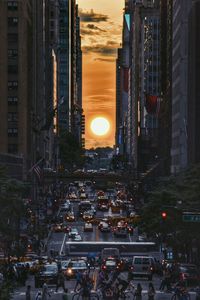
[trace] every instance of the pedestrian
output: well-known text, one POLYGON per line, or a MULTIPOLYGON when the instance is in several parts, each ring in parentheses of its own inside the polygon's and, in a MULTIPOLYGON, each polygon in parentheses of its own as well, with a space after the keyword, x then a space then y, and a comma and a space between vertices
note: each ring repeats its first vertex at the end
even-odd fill
POLYGON ((36 294, 35 300, 42 300, 42 295, 41 291, 37 291, 39 292, 36 294))
POLYGON ((47 284, 45 283, 44 282, 42 289, 42 300, 47 300, 49 296, 50 297, 51 297, 50 293, 49 293, 47 284))
POLYGON ((26 300, 31 300, 31 287, 32 286, 28 285, 26 291, 26 300))
POLYGON ((81 288, 82 284, 82 277, 83 277, 82 273, 78 270, 76 273, 76 284, 74 288, 74 292, 76 292, 78 286, 80 286, 81 288))
POLYGON ((59 287, 62 287, 64 292, 65 290, 65 278, 63 273, 61 269, 60 268, 58 275, 56 289, 56 293, 58 291, 59 287))
POLYGON ((134 294, 134 299, 137 300, 142 300, 142 287, 140 283, 139 284, 138 282, 137 287, 134 294))
POLYGON ((155 298, 155 289, 152 283, 149 283, 148 296, 148 300, 154 300, 155 298))

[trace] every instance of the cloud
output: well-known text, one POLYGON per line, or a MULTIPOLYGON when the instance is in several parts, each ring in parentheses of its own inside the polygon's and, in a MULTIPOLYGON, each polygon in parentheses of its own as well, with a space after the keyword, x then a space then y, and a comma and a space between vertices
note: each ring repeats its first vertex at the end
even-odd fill
POLYGON ((110 62, 114 62, 117 60, 115 58, 111 59, 113 58, 99 58, 101 57, 93 59, 96 61, 110 62))
POLYGON ((103 32, 106 32, 106 30, 104 30, 97 26, 93 24, 87 24, 87 28, 89 28, 89 29, 103 32))
POLYGON ((99 33, 104 32, 106 32, 106 30, 104 30, 97 26, 93 24, 87 24, 87 26, 81 26, 81 35, 85 35, 83 36, 88 35, 86 36, 97 35, 98 37, 99 33))
POLYGON ((116 42, 112 41, 107 41, 107 43, 105 44, 101 44, 91 45, 83 46, 82 49, 84 53, 88 53, 93 52, 91 53, 96 53, 107 56, 115 56, 116 54, 117 49, 119 46, 120 45, 116 42))
POLYGON ((91 23, 95 22, 99 23, 100 22, 107 22, 109 18, 108 15, 98 13, 94 12, 94 11, 92 8, 90 12, 86 11, 86 12, 82 10, 79 10, 79 15, 81 19, 82 22, 93 22, 91 23))

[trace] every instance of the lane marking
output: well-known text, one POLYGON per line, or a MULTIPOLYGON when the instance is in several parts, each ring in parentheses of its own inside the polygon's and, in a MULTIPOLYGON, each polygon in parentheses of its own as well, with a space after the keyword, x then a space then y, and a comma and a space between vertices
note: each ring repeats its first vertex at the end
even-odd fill
POLYGON ((61 247, 60 252, 59 254, 61 255, 66 253, 63 252, 64 248, 67 235, 66 233, 65 233, 61 247))

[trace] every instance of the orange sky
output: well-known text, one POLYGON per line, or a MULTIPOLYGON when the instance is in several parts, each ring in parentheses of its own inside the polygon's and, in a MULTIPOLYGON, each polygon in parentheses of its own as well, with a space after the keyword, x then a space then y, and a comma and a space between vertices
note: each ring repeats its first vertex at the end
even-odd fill
POLYGON ((81 30, 83 57, 83 107, 86 118, 86 148, 96 147, 113 146, 115 138, 115 82, 116 78, 115 72, 116 68, 115 64, 117 47, 119 47, 121 42, 122 16, 124 4, 124 0, 77 0, 77 4, 79 5, 79 12, 81 19, 81 30), (98 116, 104 116, 110 121, 111 129, 109 133, 102 137, 92 134, 90 127, 91 120, 98 116))

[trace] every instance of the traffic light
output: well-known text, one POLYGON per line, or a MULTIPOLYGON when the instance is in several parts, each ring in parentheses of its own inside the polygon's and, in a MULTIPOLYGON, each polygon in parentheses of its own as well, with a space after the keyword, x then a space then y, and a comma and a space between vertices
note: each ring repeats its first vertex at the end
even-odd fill
POLYGON ((167 216, 167 214, 164 210, 161 214, 163 220, 166 220, 167 216))

